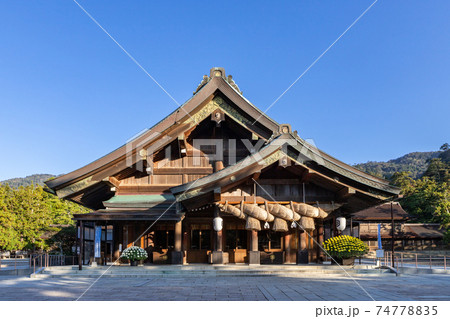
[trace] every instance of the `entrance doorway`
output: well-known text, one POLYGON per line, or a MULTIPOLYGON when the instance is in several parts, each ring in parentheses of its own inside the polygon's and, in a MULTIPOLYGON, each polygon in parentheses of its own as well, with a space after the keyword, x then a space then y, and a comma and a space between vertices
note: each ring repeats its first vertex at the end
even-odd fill
POLYGON ((283 264, 285 259, 285 255, 283 249, 283 237, 281 233, 270 230, 259 231, 258 238, 258 245, 260 252, 260 260, 261 264, 283 264))
POLYGON ((244 225, 232 224, 226 227, 225 234, 226 239, 225 242, 225 251, 227 251, 229 255, 229 263, 244 263, 248 262, 247 259, 247 253, 248 231, 244 229, 244 225))
POLYGON ((212 249, 212 233, 210 224, 190 224, 190 246, 187 253, 187 263, 208 263, 208 255, 212 249))
POLYGON ((142 236, 141 245, 147 252, 149 256, 146 261, 150 263, 159 264, 166 264, 170 263, 170 252, 174 250, 174 227, 173 223, 167 222, 160 222, 159 224, 155 225, 151 231, 142 236))

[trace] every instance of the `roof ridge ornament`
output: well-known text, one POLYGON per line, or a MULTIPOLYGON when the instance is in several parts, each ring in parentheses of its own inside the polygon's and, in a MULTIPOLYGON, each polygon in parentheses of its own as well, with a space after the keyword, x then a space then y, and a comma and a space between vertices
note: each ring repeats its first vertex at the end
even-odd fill
POLYGON ((232 75, 228 75, 228 77, 226 79, 227 81, 230 85, 231 86, 238 92, 242 95, 242 91, 240 90, 238 86, 235 82, 232 77, 232 75))
POLYGON ((281 124, 279 127, 279 134, 288 134, 292 133, 292 129, 290 124, 281 124))
POLYGON ((211 78, 205 74, 203 77, 202 81, 200 83, 197 88, 193 93, 194 95, 204 86, 208 83, 211 78))
POLYGON ((204 75, 202 80, 195 91, 193 93, 194 95, 209 82, 212 78, 217 77, 222 77, 226 82, 230 84, 230 86, 234 88, 238 93, 242 95, 242 91, 240 90, 238 86, 233 79, 232 75, 230 75, 226 76, 225 71, 225 69, 221 67, 214 67, 210 69, 210 75, 204 75))

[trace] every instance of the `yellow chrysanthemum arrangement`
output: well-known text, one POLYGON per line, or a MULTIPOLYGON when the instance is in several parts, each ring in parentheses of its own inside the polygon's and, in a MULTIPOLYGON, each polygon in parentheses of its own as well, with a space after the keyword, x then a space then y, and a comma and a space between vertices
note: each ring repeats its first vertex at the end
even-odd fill
POLYGON ((331 256, 341 258, 345 258, 358 257, 364 255, 368 251, 368 247, 358 238, 346 235, 341 235, 334 237, 330 238, 323 243, 324 248, 331 256))

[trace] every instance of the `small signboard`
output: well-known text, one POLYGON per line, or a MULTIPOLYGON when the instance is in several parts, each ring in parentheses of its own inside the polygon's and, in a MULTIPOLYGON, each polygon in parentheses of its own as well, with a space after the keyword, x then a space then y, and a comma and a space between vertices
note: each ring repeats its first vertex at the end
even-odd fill
POLYGON ((384 258, 384 250, 382 249, 377 249, 376 252, 376 258, 384 258))

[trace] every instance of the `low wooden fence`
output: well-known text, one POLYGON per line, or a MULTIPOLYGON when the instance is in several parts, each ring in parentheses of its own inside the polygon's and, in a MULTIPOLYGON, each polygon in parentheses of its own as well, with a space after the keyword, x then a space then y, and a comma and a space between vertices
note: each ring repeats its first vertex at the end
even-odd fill
POLYGON ((73 256, 57 255, 45 253, 40 254, 30 254, 28 258, 18 257, 14 257, 10 258, 0 259, 0 271, 5 270, 18 270, 29 269, 32 274, 38 272, 44 268, 53 266, 76 265, 78 262, 78 256, 73 256))
POLYGON ((29 267, 34 271, 31 273, 36 273, 36 271, 40 271, 44 268, 54 266, 75 265, 77 262, 77 256, 55 255, 51 255, 47 253, 42 254, 31 255, 29 259, 29 267))

